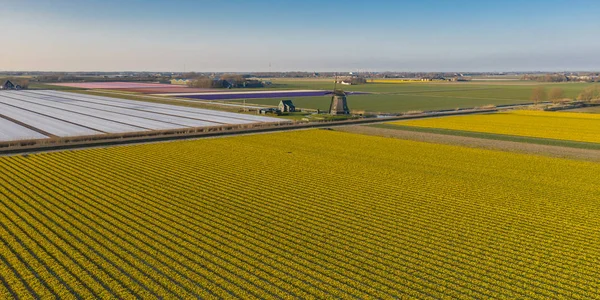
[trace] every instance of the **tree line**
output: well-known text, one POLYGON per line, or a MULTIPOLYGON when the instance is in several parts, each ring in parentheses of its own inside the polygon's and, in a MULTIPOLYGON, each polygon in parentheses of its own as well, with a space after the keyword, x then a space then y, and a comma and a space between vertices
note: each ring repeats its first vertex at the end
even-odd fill
POLYGON ((564 82, 573 81, 596 82, 600 82, 600 77, 586 76, 585 79, 578 79, 581 77, 575 76, 570 77, 566 75, 562 74, 552 74, 536 75, 526 74, 521 77, 521 80, 525 80, 541 82, 564 82))
POLYGON ((191 80, 187 85, 193 88, 242 88, 259 87, 263 87, 264 85, 261 81, 257 80, 253 80, 249 79, 242 75, 236 74, 225 74, 217 78, 212 77, 203 75, 193 75, 187 78, 191 80))
MULTIPOLYGON (((530 100, 536 104, 546 101, 550 101, 554 103, 558 103, 566 101, 570 101, 572 100, 566 97, 563 89, 558 87, 550 89, 548 92, 545 87, 537 87, 533 89, 530 100)), ((587 102, 600 101, 600 85, 593 85, 585 89, 577 96, 575 100, 587 102)))

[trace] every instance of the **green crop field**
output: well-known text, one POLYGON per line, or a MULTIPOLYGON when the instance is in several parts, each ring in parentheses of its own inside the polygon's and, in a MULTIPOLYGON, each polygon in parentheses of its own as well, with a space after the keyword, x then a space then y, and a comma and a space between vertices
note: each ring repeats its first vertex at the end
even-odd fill
MULTIPOLYGON (((573 99, 585 88, 591 84, 585 83, 541 83, 526 81, 475 81, 471 82, 430 82, 408 83, 369 83, 361 85, 347 86, 337 85, 349 92, 366 92, 371 94, 347 96, 350 110, 359 111, 389 113, 398 113, 412 111, 442 110, 451 109, 477 107, 492 105, 506 105, 524 103, 528 103, 533 89, 539 86, 545 87, 548 91, 552 88, 559 88, 563 89, 565 97, 573 99)), ((333 79, 308 80, 304 79, 273 79, 272 86, 261 89, 238 89, 239 91, 250 90, 282 90, 291 89, 328 90, 333 89, 333 79)), ((329 110, 330 97, 301 97, 291 98, 296 106, 300 108, 329 110)), ((276 98, 268 99, 247 99, 245 104, 255 104, 276 106, 281 99, 276 98)), ((40 84, 30 84, 31 89, 47 89, 78 90, 71 88, 40 84)), ((230 100, 230 102, 241 102, 245 100, 230 100)), ((217 106, 212 108, 221 109, 217 106)))
POLYGON ((320 130, 303 131, 60 152, 0 158, 0 299, 151 299, 220 299, 224 298, 265 299, 593 299, 600 297, 600 221, 599 190, 600 165, 595 163, 320 130))
MULTIPOLYGON (((348 104, 351 110, 365 111, 370 112, 395 113, 413 111, 440 110, 448 109, 465 108, 489 105, 514 104, 531 102, 529 100, 497 99, 487 99, 483 98, 475 99, 469 99, 449 97, 428 96, 424 94, 410 95, 403 95, 374 94, 370 95, 352 95, 348 96, 348 104)), ((304 108, 325 110, 329 109, 331 97, 305 97, 291 98, 296 106, 300 108, 304 108)), ((248 104, 277 105, 281 99, 275 99, 250 99, 245 102, 248 104)))
MULTIPOLYGON (((545 87, 548 91, 553 88, 562 88, 566 98, 574 98, 586 87, 591 84, 585 83, 544 83, 517 81, 509 81, 507 82, 478 82, 440 83, 436 82, 418 83, 370 83, 352 86, 337 86, 347 91, 359 91, 373 93, 368 95, 348 95, 348 103, 352 110, 375 112, 399 112, 464 108, 492 105, 500 105, 524 103, 528 103, 533 89, 539 86, 545 87)), ((284 80, 280 81, 274 80, 272 89, 314 89, 327 90, 333 88, 332 80, 284 80)), ((292 99, 297 107, 325 110, 329 108, 330 97, 299 97, 292 99)), ((247 103, 270 105, 277 105, 280 99, 247 99, 247 103)))

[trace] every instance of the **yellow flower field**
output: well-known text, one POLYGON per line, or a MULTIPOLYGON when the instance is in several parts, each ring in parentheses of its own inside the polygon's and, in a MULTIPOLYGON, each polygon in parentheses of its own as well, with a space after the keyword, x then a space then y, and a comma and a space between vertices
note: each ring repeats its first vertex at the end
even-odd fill
POLYGON ((585 142, 600 143, 600 115, 594 114, 559 112, 527 111, 513 111, 499 113, 476 115, 457 116, 394 122, 392 124, 418 127, 435 128, 509 135, 585 142))
POLYGON ((71 151, 0 158, 0 298, 210 298, 274 299, 279 298, 423 298, 590 299, 600 297, 600 187, 600 165, 595 163, 416 142, 320 130, 294 132, 71 151))

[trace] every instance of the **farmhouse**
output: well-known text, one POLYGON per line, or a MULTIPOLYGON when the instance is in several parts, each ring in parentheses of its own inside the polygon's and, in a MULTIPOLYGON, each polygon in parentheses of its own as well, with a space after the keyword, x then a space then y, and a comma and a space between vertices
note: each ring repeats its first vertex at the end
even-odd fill
POLYGON ((336 83, 339 83, 343 85, 351 85, 353 84, 352 79, 353 78, 340 78, 336 80, 336 83))
POLYGON ((0 84, 0 90, 9 90, 20 89, 20 86, 15 86, 10 80, 6 80, 1 86, 0 84))
POLYGON ((277 108, 262 108, 258 110, 257 113, 262 115, 271 114, 275 114, 280 115, 282 111, 277 108))
POLYGON ((283 100, 279 102, 278 109, 283 112, 295 112, 296 110, 295 106, 294 105, 291 100, 283 100))
POLYGON ((190 83, 192 81, 189 79, 173 79, 169 82, 174 85, 186 85, 190 83))
POLYGON ((448 81, 455 82, 460 82, 469 81, 472 79, 469 77, 460 76, 456 76, 454 77, 453 77, 449 79, 448 80, 448 81))

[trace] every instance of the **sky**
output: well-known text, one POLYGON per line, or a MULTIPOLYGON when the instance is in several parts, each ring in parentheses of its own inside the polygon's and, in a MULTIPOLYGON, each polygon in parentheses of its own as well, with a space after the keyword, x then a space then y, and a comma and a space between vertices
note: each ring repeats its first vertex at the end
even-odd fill
POLYGON ((598 23, 600 12, 600 1, 568 0, 439 1, 429 0, 409 1, 267 0, 189 1, 129 0, 77 1, 55 0, 0 0, 0 27, 3 33, 0 39, 0 71, 180 71, 212 72, 289 71, 498 71, 600 71, 600 29, 598 23))

